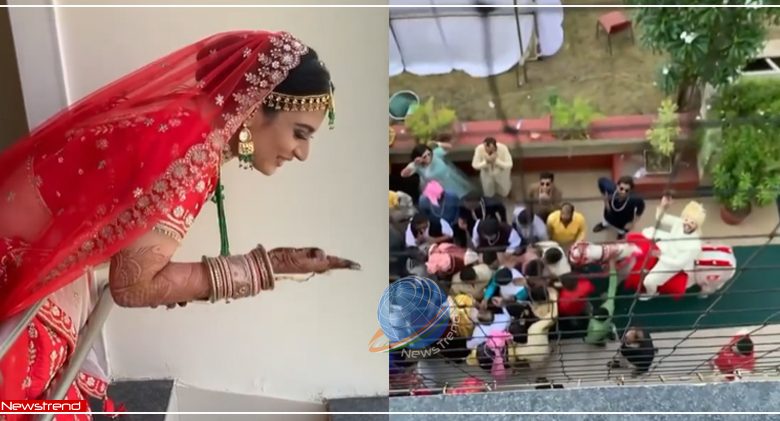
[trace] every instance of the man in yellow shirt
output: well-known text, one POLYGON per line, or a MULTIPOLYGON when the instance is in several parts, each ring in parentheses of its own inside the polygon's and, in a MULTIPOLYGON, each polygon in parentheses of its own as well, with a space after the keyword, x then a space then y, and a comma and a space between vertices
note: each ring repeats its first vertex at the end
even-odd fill
POLYGON ((585 240, 587 225, 584 216, 580 213, 575 211, 574 206, 570 203, 566 202, 561 205, 561 209, 554 211, 548 216, 547 223, 548 232, 551 240, 556 242, 565 249, 567 249, 576 242, 585 240))

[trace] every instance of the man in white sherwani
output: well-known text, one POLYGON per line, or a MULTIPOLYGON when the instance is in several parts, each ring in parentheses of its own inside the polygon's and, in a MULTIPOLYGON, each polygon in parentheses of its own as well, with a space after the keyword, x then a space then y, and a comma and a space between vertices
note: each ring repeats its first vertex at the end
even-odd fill
POLYGON ((643 280, 645 291, 640 300, 648 300, 657 294, 657 289, 664 284, 679 271, 685 271, 692 277, 696 261, 702 250, 701 228, 706 218, 706 211, 699 202, 691 201, 683 209, 680 218, 665 213, 671 203, 671 197, 664 196, 656 212, 656 219, 660 219, 659 229, 648 227, 642 231, 643 236, 656 242, 660 253, 656 264, 643 280), (664 226, 667 230, 661 230, 664 226))

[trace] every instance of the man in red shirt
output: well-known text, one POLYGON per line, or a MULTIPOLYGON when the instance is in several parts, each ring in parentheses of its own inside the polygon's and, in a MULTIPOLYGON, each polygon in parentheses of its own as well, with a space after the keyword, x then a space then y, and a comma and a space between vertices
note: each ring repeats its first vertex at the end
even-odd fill
POLYGON ((560 330, 564 332, 582 331, 583 334, 588 322, 588 316, 590 304, 587 298, 596 290, 591 281, 585 278, 579 278, 568 274, 561 277, 561 287, 558 299, 558 313, 560 330))
POLYGON ((728 381, 734 380, 734 374, 736 370, 749 371, 753 371, 755 364, 754 345, 748 334, 740 333, 733 337, 727 345, 723 347, 715 358, 711 361, 710 365, 717 368, 725 376, 728 381))

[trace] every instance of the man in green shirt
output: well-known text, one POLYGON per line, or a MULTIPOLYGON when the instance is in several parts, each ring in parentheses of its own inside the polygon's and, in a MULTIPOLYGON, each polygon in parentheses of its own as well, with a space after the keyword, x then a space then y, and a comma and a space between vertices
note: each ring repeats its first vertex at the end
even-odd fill
POLYGON ((614 260, 610 260, 610 271, 607 295, 605 302, 598 308, 594 312, 588 323, 586 336, 584 340, 586 343, 599 346, 605 346, 607 338, 615 338, 615 326, 613 322, 613 317, 615 305, 614 300, 617 288, 618 278, 614 260))

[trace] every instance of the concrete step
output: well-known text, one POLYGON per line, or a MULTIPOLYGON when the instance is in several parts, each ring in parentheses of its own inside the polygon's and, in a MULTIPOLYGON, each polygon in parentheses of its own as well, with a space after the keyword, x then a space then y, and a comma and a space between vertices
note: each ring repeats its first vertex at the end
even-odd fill
MULTIPOLYGON (((327 401, 327 407, 329 412, 389 412, 389 398, 385 397, 369 397, 367 398, 355 398, 335 399, 327 401)), ((386 421, 390 419, 388 415, 375 415, 371 414, 365 415, 347 415, 331 414, 329 417, 330 421, 386 421)))
MULTIPOLYGON (((134 380, 132 381, 117 381, 109 386, 108 395, 117 405, 123 404, 128 412, 163 412, 168 411, 174 385, 174 380, 134 380)), ((166 415, 128 415, 121 416, 120 420, 129 421, 165 421, 166 415)), ((103 402, 90 398, 90 406, 94 412, 101 412, 103 408, 103 402)), ((112 420, 108 415, 94 415, 94 421, 105 421, 112 420)))

